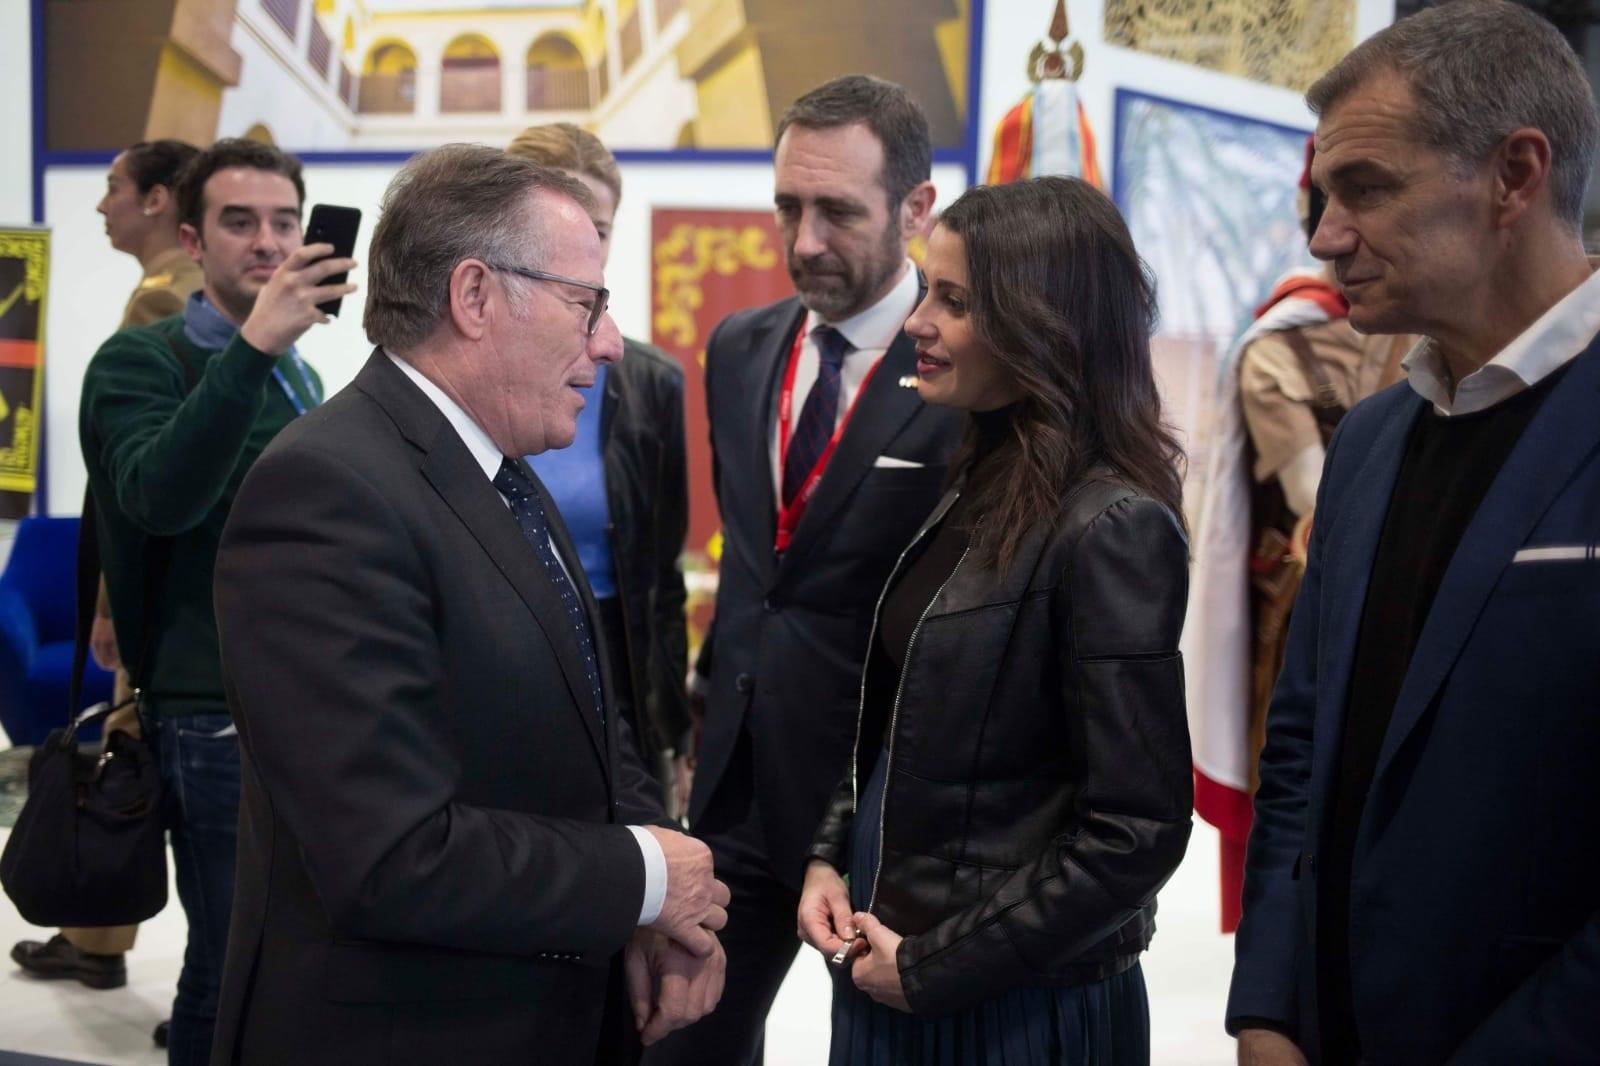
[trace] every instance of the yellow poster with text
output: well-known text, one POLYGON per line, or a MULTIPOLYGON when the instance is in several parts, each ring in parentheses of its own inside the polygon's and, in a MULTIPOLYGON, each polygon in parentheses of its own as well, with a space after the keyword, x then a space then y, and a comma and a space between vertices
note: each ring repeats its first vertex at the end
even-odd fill
POLYGON ((16 519, 28 515, 37 485, 40 452, 46 298, 49 263, 49 232, 41 228, 0 228, 0 519, 16 519))

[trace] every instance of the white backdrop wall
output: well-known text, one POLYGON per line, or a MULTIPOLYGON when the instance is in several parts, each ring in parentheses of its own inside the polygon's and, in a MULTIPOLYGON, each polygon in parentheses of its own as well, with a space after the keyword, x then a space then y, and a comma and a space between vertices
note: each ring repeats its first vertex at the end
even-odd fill
MULTIPOLYGON (((47 436, 50 513, 73 513, 81 502, 84 478, 76 440, 77 401, 84 367, 98 344, 115 328, 125 299, 138 278, 137 264, 107 247, 101 221, 93 209, 103 190, 103 167, 51 167, 45 182, 45 219, 54 231, 50 304, 48 320, 47 436)), ((1114 89, 1127 88, 1286 124, 1310 126, 1310 119, 1297 93, 1107 45, 1101 39, 1103 0, 1068 0, 1072 35, 1083 43, 1088 58, 1080 90, 1098 139, 1102 172, 1111 178, 1114 89)), ((765 164, 656 164, 624 165, 624 192, 608 274, 617 321, 627 335, 649 337, 650 215, 653 207, 722 207, 764 209, 771 204, 771 169, 765 164)), ((1054 0, 987 0, 978 112, 983 138, 979 175, 988 164, 988 138, 995 123, 1026 91, 1025 56, 1048 26, 1054 0)), ((383 188, 396 168, 393 164, 338 164, 307 167, 308 202, 350 203, 366 213, 357 258, 361 258, 383 188)), ((27 221, 31 216, 28 110, 0 113, 0 221, 27 221)), ((333 391, 347 383, 365 359, 368 348, 359 328, 360 292, 343 319, 309 334, 301 347, 333 391)), ((0 0, 0 90, 11 100, 32 99, 27 67, 27 5, 19 0, 0 0)), ((1358 39, 1376 31, 1392 19, 1393 0, 1358 0, 1358 39)), ((942 165, 934 170, 942 206, 966 186, 961 167, 942 165)), ((236 135, 258 118, 233 107, 224 115, 239 126, 222 132, 236 135)), ((241 51, 259 43, 235 40, 241 51)))

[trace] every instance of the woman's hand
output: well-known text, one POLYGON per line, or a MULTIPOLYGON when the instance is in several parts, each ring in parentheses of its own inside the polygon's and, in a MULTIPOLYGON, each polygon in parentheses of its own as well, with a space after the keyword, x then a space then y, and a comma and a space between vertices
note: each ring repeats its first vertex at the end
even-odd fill
POLYGON ((874 915, 859 913, 853 916, 856 927, 869 943, 866 953, 857 958, 851 969, 851 976, 857 988, 882 1005, 908 1013, 912 1011, 904 992, 896 960, 897 951, 904 937, 886 928, 874 915))
POLYGON ((853 922, 846 883, 835 868, 825 861, 814 859, 808 864, 797 915, 797 930, 799 938, 831 959, 844 947, 846 942, 855 940, 857 935, 853 922))

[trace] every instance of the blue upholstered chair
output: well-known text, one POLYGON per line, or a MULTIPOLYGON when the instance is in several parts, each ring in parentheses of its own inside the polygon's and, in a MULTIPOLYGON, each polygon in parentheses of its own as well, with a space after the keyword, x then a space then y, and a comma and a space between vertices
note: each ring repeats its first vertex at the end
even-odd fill
MULTIPOLYGON (((76 552, 79 518, 32 517, 21 520, 4 572, 0 574, 0 725, 13 745, 32 745, 42 741, 51 729, 66 723, 69 679, 74 649, 76 552)), ((112 677, 90 661, 86 671, 82 700, 85 706, 111 697, 112 677)))

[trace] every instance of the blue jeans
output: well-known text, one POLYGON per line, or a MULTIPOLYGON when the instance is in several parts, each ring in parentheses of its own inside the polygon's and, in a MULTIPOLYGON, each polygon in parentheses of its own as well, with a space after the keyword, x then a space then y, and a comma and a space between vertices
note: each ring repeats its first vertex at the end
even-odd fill
POLYGON ((205 1066, 209 1062, 233 897, 240 788, 239 740, 226 711, 157 719, 156 733, 179 898, 188 922, 188 937, 171 1018, 168 1051, 169 1066, 205 1066))

